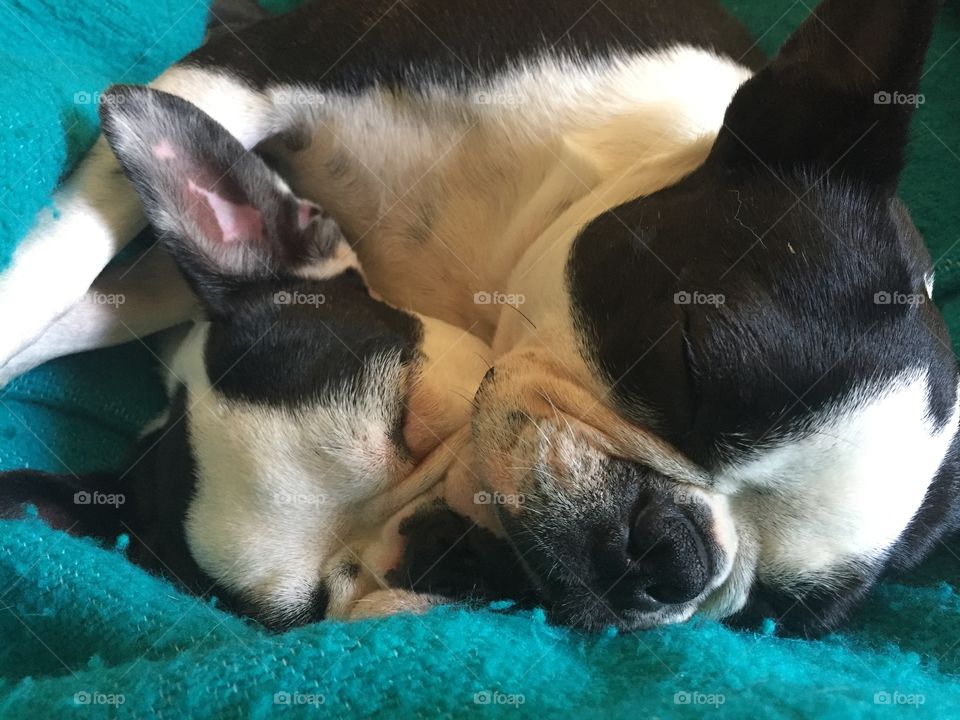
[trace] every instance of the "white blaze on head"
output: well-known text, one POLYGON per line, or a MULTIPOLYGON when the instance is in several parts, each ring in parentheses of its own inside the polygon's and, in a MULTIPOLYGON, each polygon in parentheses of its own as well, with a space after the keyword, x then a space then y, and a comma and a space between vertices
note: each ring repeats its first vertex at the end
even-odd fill
POLYGON ((759 544, 759 565, 770 574, 787 578, 825 571, 843 563, 871 563, 881 560, 908 525, 921 504, 956 431, 958 415, 956 407, 950 421, 938 429, 929 414, 927 371, 917 370, 901 375, 882 389, 855 393, 844 404, 830 408, 812 419, 811 431, 744 464, 727 469, 718 476, 717 490, 730 497, 734 523, 748 528, 759 544))

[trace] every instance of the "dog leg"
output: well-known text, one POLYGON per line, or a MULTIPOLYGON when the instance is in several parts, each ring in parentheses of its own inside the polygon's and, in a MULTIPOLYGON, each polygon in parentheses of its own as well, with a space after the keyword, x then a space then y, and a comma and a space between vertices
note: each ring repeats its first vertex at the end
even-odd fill
POLYGON ((356 600, 346 617, 352 620, 380 617, 401 613, 423 614, 432 607, 451 601, 436 595, 418 593, 407 590, 390 588, 375 591, 366 596, 356 600))
POLYGON ((18 376, 51 359, 96 348, 112 346, 152 334, 188 320, 197 309, 197 300, 167 252, 159 246, 152 246, 126 264, 108 267, 78 301, 43 331, 39 337, 0 368, 0 388, 18 376))

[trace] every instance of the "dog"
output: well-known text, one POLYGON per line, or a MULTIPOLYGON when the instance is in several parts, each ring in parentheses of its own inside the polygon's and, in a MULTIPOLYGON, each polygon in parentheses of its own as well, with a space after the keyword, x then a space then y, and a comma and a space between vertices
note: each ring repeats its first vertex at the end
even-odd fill
MULTIPOLYGON (((540 6, 509 0, 317 3, 215 38, 143 88, 115 87, 101 106, 105 134, 58 193, 59 220, 41 216, 26 245, 33 258, 73 237, 78 266, 99 268, 150 219, 188 283, 166 274, 148 303, 126 302, 123 319, 67 303, 63 293, 42 299, 16 320, 25 341, 0 347, 16 372, 47 357, 151 332, 184 321, 197 297, 205 313, 177 350, 166 431, 177 452, 156 456, 147 507, 173 506, 157 535, 143 538, 145 553, 164 543, 251 614, 282 626, 327 616, 416 608, 442 597, 516 597, 545 606, 552 621, 582 628, 649 628, 702 615, 747 628, 773 617, 780 633, 812 637, 837 627, 883 574, 912 567, 960 525, 957 369, 944 324, 932 301, 934 265, 896 191, 937 0, 881 0, 866 8, 845 0, 824 0, 769 62, 762 58, 744 29, 711 0, 609 0, 601 6, 570 0, 540 6), (274 507, 274 494, 335 497, 334 508, 274 507), (275 302, 277 293, 332 297, 319 311, 275 302), (443 360, 437 382, 420 378, 431 357, 443 360), (62 318, 40 333, 42 313, 62 318)), ((77 510, 62 500, 81 487, 122 492, 126 484, 20 473, 5 478, 7 514, 33 500, 47 520, 69 527, 77 510)), ((172 265, 157 251, 140 271, 145 278, 172 265)))
MULTIPOLYGON (((104 128, 177 265, 203 307, 203 318, 165 340, 170 407, 144 434, 126 471, 83 476, 12 473, 0 485, 6 516, 15 516, 24 503, 32 503, 47 524, 78 534, 106 538, 129 534, 129 558, 201 595, 214 595, 227 607, 277 629, 329 617, 359 617, 428 604, 432 597, 389 588, 382 579, 402 562, 402 511, 443 497, 443 486, 463 487, 471 399, 493 359, 487 346, 464 330, 398 310, 370 296, 357 259, 335 220, 316 204, 296 197, 282 179, 209 117, 179 98, 140 87, 110 94, 119 111, 104 114, 104 128), (138 166, 141 151, 161 160, 147 168, 138 166), (230 204, 243 196, 251 205, 230 204)), ((443 512, 464 503, 455 493, 443 500, 443 512)))

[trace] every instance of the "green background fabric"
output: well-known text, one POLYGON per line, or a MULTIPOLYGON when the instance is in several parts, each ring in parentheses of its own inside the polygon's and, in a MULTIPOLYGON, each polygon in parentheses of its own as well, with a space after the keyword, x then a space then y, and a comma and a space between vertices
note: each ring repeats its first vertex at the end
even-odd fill
MULTIPOLYGON (((541 613, 440 608, 423 617, 404 616, 353 623, 327 622, 274 636, 131 566, 123 557, 124 539, 109 549, 50 530, 33 518, 0 523, 0 717, 218 717, 313 716, 460 717, 471 713, 517 717, 896 717, 960 717, 960 542, 954 540, 909 577, 885 581, 847 629, 816 642, 781 639, 769 632, 737 633, 705 620, 643 633, 586 635, 546 625, 541 613)), ((122 463, 139 428, 164 403, 152 353, 142 342, 127 346, 50 363, 11 384, 0 396, 0 468, 24 467, 77 473, 122 463)), ((23 24, 50 49, 0 67, 0 135, 4 150, 0 176, 8 193, 19 175, 10 169, 22 142, 51 146, 55 178, 92 138, 88 117, 82 138, 19 118, 22 97, 32 98, 41 79, 57 99, 36 115, 57 118, 74 82, 55 61, 53 52, 89 55, 94 91, 105 85, 137 57, 127 51, 149 45, 180 12, 191 30, 182 37, 162 37, 151 62, 130 79, 145 80, 198 39, 203 5, 183 2, 78 2, 62 7, 52 2, 0 3, 4 29, 23 24), (79 17, 88 36, 77 41, 79 17)), ((945 310, 954 340, 960 339, 960 96, 957 92, 960 58, 960 4, 947 4, 932 47, 902 192, 937 261, 937 300, 945 310)), ((744 19, 770 53, 808 13, 808 6, 786 0, 728 0, 729 7, 744 19)), ((3 54, 18 58, 16 44, 4 43, 3 54)), ((48 176, 34 187, 49 195, 48 176)), ((293 4, 287 0, 272 0, 277 10, 293 4)), ((23 226, 5 219, 2 231, 23 226)))

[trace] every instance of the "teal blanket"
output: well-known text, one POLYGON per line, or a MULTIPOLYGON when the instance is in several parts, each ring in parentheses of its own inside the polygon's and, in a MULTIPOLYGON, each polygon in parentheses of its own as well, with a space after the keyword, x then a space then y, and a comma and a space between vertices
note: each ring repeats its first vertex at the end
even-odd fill
MULTIPOLYGON (((275 636, 183 593, 127 563, 123 536, 110 548, 50 530, 33 518, 0 523, 0 718, 313 716, 458 717, 471 713, 525 717, 897 717, 960 717, 960 541, 946 546, 911 576, 885 581, 847 629, 816 642, 779 639, 770 632, 740 633, 703 621, 641 633, 587 635, 548 626, 540 612, 516 613, 499 606, 473 612, 446 606, 421 617, 403 616, 352 623, 326 622, 275 636)), ((201 39, 204 4, 183 0, 0 1, 4 41, 0 61, 0 264, 35 209, 93 136, 93 106, 74 103, 74 92, 94 93, 113 80, 143 81, 201 39)), ((164 402, 149 348, 136 344, 51 363, 10 384, 0 396, 0 469, 24 467, 76 473, 121 463, 138 429, 164 402)), ((960 337, 960 96, 956 91, 960 62, 960 5, 947 5, 932 48, 903 193, 937 260, 938 302, 944 307, 955 341, 960 337)), ((788 0, 728 0, 771 52, 809 10, 788 0)))
POLYGON ((143 83, 149 81, 201 40, 206 14, 205 3, 180 0, 111 0, 67 2, 55 0, 4 0, 0 5, 0 120, 0 134, 3 144, 0 159, 0 270, 7 266, 17 244, 32 224, 38 211, 47 203, 63 172, 73 166, 97 136, 97 106, 100 91, 113 82, 143 83))

